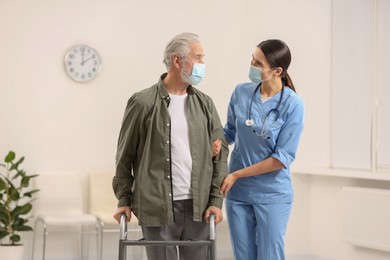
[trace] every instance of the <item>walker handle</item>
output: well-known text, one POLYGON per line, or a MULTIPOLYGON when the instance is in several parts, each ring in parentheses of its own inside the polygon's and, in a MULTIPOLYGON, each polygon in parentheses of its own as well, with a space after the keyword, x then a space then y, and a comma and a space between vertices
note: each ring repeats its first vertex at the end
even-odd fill
POLYGON ((124 239, 123 240, 127 239, 127 227, 126 214, 123 213, 121 216, 120 221, 120 239, 124 239))
POLYGON ((211 214, 209 219, 210 223, 210 240, 215 240, 216 238, 215 220, 215 215, 213 214, 211 214))

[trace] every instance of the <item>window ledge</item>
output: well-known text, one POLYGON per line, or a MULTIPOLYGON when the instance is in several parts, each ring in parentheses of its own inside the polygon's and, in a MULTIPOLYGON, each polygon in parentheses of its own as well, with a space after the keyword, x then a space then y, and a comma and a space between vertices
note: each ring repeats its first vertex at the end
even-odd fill
POLYGON ((349 169, 327 168, 293 168, 291 171, 293 174, 300 175, 324 176, 336 177, 361 179, 374 180, 390 181, 390 172, 377 172, 361 170, 349 169))

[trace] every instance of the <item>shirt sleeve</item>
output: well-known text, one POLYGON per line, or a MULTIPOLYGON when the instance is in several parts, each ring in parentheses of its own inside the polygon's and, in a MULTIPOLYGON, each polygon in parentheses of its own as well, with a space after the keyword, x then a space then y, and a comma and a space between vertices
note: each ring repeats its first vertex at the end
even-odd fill
POLYGON ((133 95, 129 100, 126 107, 118 140, 116 159, 116 172, 112 184, 115 195, 118 200, 118 207, 125 206, 131 207, 132 193, 132 189, 134 180, 133 169, 133 164, 135 159, 137 146, 139 142, 140 130, 141 115, 139 105, 136 101, 136 95, 133 95))
POLYGON ((235 99, 235 95, 237 88, 236 89, 232 94, 229 104, 227 114, 227 122, 223 130, 224 130, 224 134, 227 142, 229 143, 227 144, 233 144, 235 140, 236 132, 236 128, 235 124, 236 120, 235 105, 236 100, 235 99))
POLYGON ((289 114, 289 116, 282 127, 280 132, 278 138, 275 151, 272 156, 280 161, 287 169, 295 159, 296 151, 297 151, 301 135, 304 125, 304 104, 301 99, 297 104, 291 111, 289 114))
POLYGON ((222 141, 222 145, 220 153, 213 158, 213 176, 211 186, 209 201, 209 206, 214 206, 222 208, 223 196, 219 191, 223 181, 227 174, 227 165, 228 149, 228 145, 225 139, 223 130, 218 113, 213 102, 211 102, 212 124, 213 129, 212 134, 212 140, 220 139, 222 141))

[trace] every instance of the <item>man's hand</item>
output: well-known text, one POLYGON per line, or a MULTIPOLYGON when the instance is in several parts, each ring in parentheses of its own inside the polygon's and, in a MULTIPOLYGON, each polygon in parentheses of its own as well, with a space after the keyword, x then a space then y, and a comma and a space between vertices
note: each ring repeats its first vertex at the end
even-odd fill
POLYGON ((211 213, 215 215, 215 224, 216 224, 220 223, 223 219, 223 215, 221 209, 217 207, 213 206, 210 206, 205 212, 204 218, 207 224, 208 223, 209 223, 211 213))
POLYGON ((120 224, 120 219, 122 214, 125 213, 126 215, 126 221, 129 222, 130 222, 131 218, 131 211, 130 207, 124 206, 126 207, 120 207, 118 208, 113 216, 116 221, 120 224))
POLYGON ((219 154, 219 153, 221 150, 222 145, 222 141, 219 139, 215 140, 212 144, 212 156, 214 157, 219 154))

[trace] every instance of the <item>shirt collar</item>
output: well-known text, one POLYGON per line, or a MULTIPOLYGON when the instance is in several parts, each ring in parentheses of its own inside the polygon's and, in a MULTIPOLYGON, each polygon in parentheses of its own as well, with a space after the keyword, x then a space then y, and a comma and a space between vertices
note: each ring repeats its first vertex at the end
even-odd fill
MULTIPOLYGON (((163 80, 167 75, 167 73, 163 73, 165 74, 162 74, 159 80, 158 85, 158 92, 161 98, 164 99, 169 99, 169 94, 165 85, 163 81, 163 80)), ((192 85, 189 85, 187 88, 188 95, 190 95, 194 94, 194 90, 192 85)))

